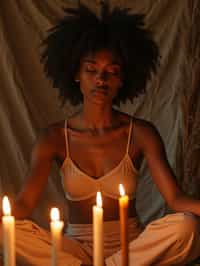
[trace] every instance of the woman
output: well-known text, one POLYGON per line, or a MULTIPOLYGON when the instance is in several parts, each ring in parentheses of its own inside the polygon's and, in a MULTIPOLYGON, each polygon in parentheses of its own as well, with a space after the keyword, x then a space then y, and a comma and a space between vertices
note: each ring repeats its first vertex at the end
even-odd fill
MULTIPOLYGON (((155 70, 159 60, 158 49, 150 34, 143 26, 143 16, 129 14, 127 9, 114 9, 111 13, 107 6, 103 5, 100 19, 84 6, 80 5, 78 9, 65 9, 68 14, 56 27, 52 29, 44 42, 45 48, 42 58, 47 76, 53 81, 53 85, 58 88, 63 101, 69 100, 74 105, 83 103, 81 110, 66 120, 51 126, 39 137, 33 151, 31 166, 31 171, 24 186, 15 203, 14 214, 18 219, 24 219, 29 215, 38 202, 40 197, 46 186, 52 162, 56 160, 61 166, 63 188, 69 208, 69 222, 65 238, 63 240, 63 251, 60 255, 61 265, 71 265, 92 264, 92 206, 94 205, 97 191, 101 191, 104 204, 104 248, 106 265, 120 265, 119 217, 118 208, 118 184, 122 182, 130 198, 128 226, 129 234, 129 249, 130 265, 183 265, 197 257, 200 253, 199 226, 195 216, 200 216, 200 202, 186 197, 178 187, 175 181, 174 175, 168 163, 163 144, 158 132, 152 124, 120 112, 112 107, 121 102, 132 99, 143 92, 146 84, 155 70), (177 212, 152 222, 143 230, 138 220, 135 208, 135 194, 140 164, 145 157, 153 179, 170 208, 177 212)), ((31 222, 22 220, 17 223, 17 249, 19 262, 32 265, 50 265, 50 234, 31 222), (35 244, 30 246, 30 241, 35 244)))

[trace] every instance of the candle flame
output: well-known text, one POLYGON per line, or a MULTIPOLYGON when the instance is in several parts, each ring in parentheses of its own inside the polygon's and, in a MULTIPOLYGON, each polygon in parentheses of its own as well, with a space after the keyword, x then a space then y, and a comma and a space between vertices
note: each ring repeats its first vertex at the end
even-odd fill
POLYGON ((4 196, 3 199, 3 211, 4 215, 8 216, 11 215, 11 209, 8 197, 6 196, 4 196))
POLYGON ((98 191, 96 197, 96 203, 98 207, 102 207, 102 199, 101 192, 98 191))
POLYGON ((123 185, 121 184, 119 184, 119 188, 120 196, 124 196, 125 195, 125 191, 123 185))
POLYGON ((50 213, 51 219, 51 220, 55 222, 55 221, 59 221, 60 219, 60 214, 58 208, 55 208, 55 207, 51 209, 51 215, 50 213))

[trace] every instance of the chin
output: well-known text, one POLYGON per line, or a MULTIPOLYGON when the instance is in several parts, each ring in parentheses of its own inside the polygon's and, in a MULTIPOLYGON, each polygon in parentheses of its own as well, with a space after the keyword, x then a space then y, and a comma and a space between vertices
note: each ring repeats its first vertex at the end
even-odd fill
POLYGON ((92 101, 93 103, 100 106, 111 105, 112 105, 112 101, 105 100, 105 97, 104 99, 99 97, 100 98, 96 98, 94 99, 93 97, 92 101))

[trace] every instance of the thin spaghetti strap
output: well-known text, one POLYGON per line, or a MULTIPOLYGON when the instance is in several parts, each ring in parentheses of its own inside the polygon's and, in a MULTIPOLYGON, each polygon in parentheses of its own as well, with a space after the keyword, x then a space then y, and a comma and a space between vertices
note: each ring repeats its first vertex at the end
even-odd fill
POLYGON ((69 148, 68 135, 67 124, 67 120, 65 120, 65 131, 64 129, 65 135, 66 149, 66 157, 69 157, 69 148))
POLYGON ((132 132, 132 126, 133 122, 131 117, 130 121, 129 132, 127 146, 126 152, 128 155, 131 138, 132 133, 131 135, 132 132))

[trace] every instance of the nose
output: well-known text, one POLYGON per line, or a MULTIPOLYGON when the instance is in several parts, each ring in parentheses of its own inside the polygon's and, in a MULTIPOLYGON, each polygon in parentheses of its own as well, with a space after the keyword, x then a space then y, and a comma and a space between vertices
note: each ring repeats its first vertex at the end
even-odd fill
POLYGON ((103 71, 98 73, 97 72, 96 81, 97 85, 100 86, 105 85, 107 78, 107 76, 105 72, 103 71))

